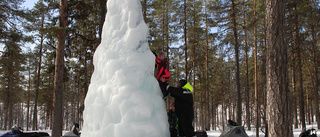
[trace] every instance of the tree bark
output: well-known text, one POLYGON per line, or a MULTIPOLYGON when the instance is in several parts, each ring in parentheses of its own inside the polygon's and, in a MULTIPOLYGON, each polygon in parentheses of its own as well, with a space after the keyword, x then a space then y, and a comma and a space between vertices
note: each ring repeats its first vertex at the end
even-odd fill
MULTIPOLYGON (((245 41, 245 67, 246 83, 245 87, 246 101, 246 124, 249 131, 251 130, 251 126, 250 113, 250 99, 249 82, 249 72, 248 65, 249 67, 248 56, 248 51, 249 49, 247 37, 247 29, 248 28, 244 27, 244 31, 245 37, 244 35, 245 41)), ((246 24, 246 20, 245 19, 244 24, 246 24)))
POLYGON ((68 6, 68 1, 66 0, 60 0, 59 22, 60 31, 59 29, 57 36, 58 36, 58 41, 56 51, 56 62, 55 69, 54 90, 54 117, 52 133, 52 137, 59 137, 62 135, 63 117, 63 80, 64 64, 65 46, 66 32, 66 28, 68 20, 68 14, 67 10, 68 6))
POLYGON ((183 25, 184 29, 184 38, 185 50, 184 48, 185 52, 185 80, 189 81, 188 80, 188 67, 187 63, 188 65, 187 61, 188 62, 187 58, 188 56, 188 51, 187 53, 188 49, 188 45, 187 42, 188 44, 187 37, 187 13, 186 8, 187 10, 186 6, 187 8, 187 0, 184 0, 184 27, 183 25))
MULTIPOLYGON (((318 102, 319 97, 318 93, 319 91, 318 84, 319 86, 318 70, 317 65, 318 67, 317 59, 316 55, 317 55, 316 44, 317 43, 315 31, 314 25, 313 23, 311 27, 312 39, 312 45, 313 53, 312 51, 313 56, 314 68, 313 67, 314 71, 314 80, 315 78, 314 83, 315 87, 314 89, 315 103, 314 101, 316 119, 317 123, 317 128, 320 129, 320 122, 319 105, 319 100, 318 102)), ((313 11, 312 14, 313 16, 313 11)))
POLYGON ((295 58, 295 47, 293 43, 293 46, 291 48, 291 74, 292 72, 291 77, 292 87, 292 91, 291 91, 293 95, 292 99, 292 103, 293 105, 292 104, 293 122, 294 128, 298 128, 297 110, 297 105, 296 88, 296 68, 295 61, 296 63, 295 58))
MULTIPOLYGON (((206 73, 205 80, 205 86, 206 84, 205 93, 206 102, 205 104, 206 108, 205 112, 206 110, 206 125, 205 129, 208 130, 210 130, 210 121, 209 114, 210 116, 209 111, 210 113, 209 105, 210 107, 209 102, 210 102, 209 91, 209 85, 208 87, 209 83, 208 81, 209 77, 208 78, 209 74, 209 68, 208 70, 209 62, 209 45, 208 38, 209 40, 208 35, 208 26, 207 22, 208 24, 207 9, 207 0, 205 0, 205 30, 206 34, 205 32, 205 38, 206 42, 205 47, 206 50, 205 55, 206 56, 205 59, 206 64, 205 67, 205 75, 206 73)), ((210 119, 213 120, 213 118, 210 119)))
POLYGON ((299 81, 299 108, 300 114, 299 112, 300 121, 302 125, 302 131, 304 131, 306 130, 305 113, 304 95, 303 81, 302 70, 302 65, 301 48, 300 42, 299 29, 298 19, 297 10, 297 2, 295 2, 295 21, 296 29, 295 27, 296 34, 296 38, 295 38, 297 50, 298 69, 299 81))
POLYGON ((257 31, 256 14, 256 0, 254 0, 254 61, 255 63, 254 68, 255 72, 254 72, 255 88, 254 86, 255 94, 255 111, 256 115, 255 122, 255 126, 257 130, 256 131, 256 136, 259 136, 260 119, 260 115, 259 111, 260 107, 258 106, 260 106, 259 102, 258 98, 259 100, 258 83, 258 69, 257 64, 258 66, 257 62, 258 64, 257 57, 257 31))
POLYGON ((14 56, 13 54, 14 50, 13 52, 9 47, 8 49, 8 83, 7 94, 8 92, 7 96, 8 98, 7 107, 8 113, 6 114, 9 114, 5 117, 9 117, 8 118, 6 122, 6 125, 8 122, 7 129, 10 129, 13 125, 13 91, 14 71, 13 66, 14 68, 13 61, 14 56))
POLYGON ((230 0, 232 1, 232 15, 233 31, 235 43, 235 49, 236 67, 236 81, 237 99, 237 117, 236 115, 237 123, 240 125, 242 125, 242 102, 240 86, 240 76, 239 59, 239 49, 237 28, 236 17, 235 5, 236 7, 234 0, 230 0))
MULTIPOLYGON (((37 121, 38 117, 38 110, 37 112, 38 102, 39 91, 40 81, 41 66, 42 58, 42 50, 44 38, 44 35, 41 33, 40 43, 39 56, 38 68, 37 75, 37 80, 36 87, 35 98, 34 111, 35 109, 34 113, 33 117, 34 117, 33 121, 33 125, 32 129, 35 130, 39 129, 38 128, 38 124, 37 126, 38 120, 37 121)), ((43 30, 44 26, 44 14, 42 14, 41 23, 41 27, 43 30)))
POLYGON ((287 62, 288 64, 287 51, 288 47, 285 41, 285 35, 284 31, 285 23, 285 4, 284 0, 266 0, 266 26, 267 30, 266 34, 267 50, 267 62, 266 66, 267 82, 267 107, 268 131, 268 135, 272 137, 290 137, 291 128, 290 121, 288 117, 289 113, 288 102, 288 95, 289 91, 288 84, 288 77, 287 62))
POLYGON ((27 101, 27 117, 26 115, 27 119, 26 117, 26 123, 27 129, 25 130, 29 131, 29 122, 30 118, 29 120, 30 108, 30 99, 31 85, 31 75, 30 60, 28 63, 28 73, 29 75, 28 86, 27 101))

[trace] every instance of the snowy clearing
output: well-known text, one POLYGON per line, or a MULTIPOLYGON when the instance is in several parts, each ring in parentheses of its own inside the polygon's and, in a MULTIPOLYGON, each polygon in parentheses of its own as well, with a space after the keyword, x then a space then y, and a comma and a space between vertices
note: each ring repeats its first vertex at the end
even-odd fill
MULTIPOLYGON (((218 136, 222 133, 219 131, 209 131, 207 132, 208 136, 209 137, 220 137, 218 136)), ((247 133, 249 137, 255 137, 255 131, 256 133, 255 129, 250 130, 252 131, 246 131, 246 133, 247 133)), ((295 129, 293 130, 294 136, 295 137, 299 137, 299 135, 301 132, 301 128, 299 129, 295 129)), ((312 128, 316 129, 317 128, 317 124, 315 123, 311 124, 313 125, 307 125, 307 129, 312 129, 312 128)), ((51 134, 51 130, 40 130, 37 132, 45 132, 49 133, 50 136, 51 134)), ((2 135, 9 131, 6 131, 0 130, 0 135, 2 135)), ((259 137, 264 137, 264 132, 263 134, 260 130, 260 134, 259 137)), ((319 132, 320 130, 317 130, 317 136, 319 136, 319 132)), ((63 133, 67 132, 69 131, 65 131, 63 133)))

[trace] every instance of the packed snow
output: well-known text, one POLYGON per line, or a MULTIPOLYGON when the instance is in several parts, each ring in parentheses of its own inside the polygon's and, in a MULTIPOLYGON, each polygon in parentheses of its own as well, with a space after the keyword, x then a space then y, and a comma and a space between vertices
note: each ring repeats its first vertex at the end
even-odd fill
POLYGON ((148 32, 148 28, 143 19, 141 8, 140 0, 108 0, 107 7, 108 10, 103 28, 102 41, 94 55, 94 71, 85 101, 84 119, 84 123, 81 137, 105 137, 106 135, 112 137, 124 137, 128 136, 133 137, 164 137, 169 136, 169 129, 165 105, 159 85, 154 76, 155 57, 149 48, 147 40, 148 32))

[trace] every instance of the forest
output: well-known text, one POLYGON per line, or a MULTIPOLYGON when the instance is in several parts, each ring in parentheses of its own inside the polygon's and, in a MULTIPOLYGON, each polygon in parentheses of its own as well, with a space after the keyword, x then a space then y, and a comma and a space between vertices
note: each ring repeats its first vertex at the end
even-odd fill
MULTIPOLYGON (((190 82, 195 89, 193 93, 195 114, 194 123, 196 130, 220 130, 229 118, 244 126, 248 130, 258 128, 267 133, 268 122, 278 120, 271 117, 270 109, 275 105, 267 101, 277 100, 286 101, 279 107, 279 112, 286 117, 284 121, 294 128, 305 128, 307 124, 317 122, 320 129, 319 98, 319 91, 320 25, 320 5, 319 0, 141 0, 143 18, 149 29, 148 42, 151 50, 157 53, 165 52, 169 62, 169 69, 171 76, 169 83, 175 85, 178 80, 182 78, 190 82), (274 81, 279 81, 280 92, 271 92, 274 81), (272 5, 278 2, 281 6, 272 11, 272 5), (273 70, 277 71, 284 75, 272 74, 273 70), (279 47, 273 48, 270 43, 279 47), (269 15, 276 14, 274 18, 269 15), (269 1, 278 1, 273 3, 269 1)), ((25 0, 0 0, 0 6, 0 77, 0 130, 8 130, 15 124, 28 130, 55 128, 55 120, 62 123, 62 130, 69 130, 74 122, 83 124, 82 115, 84 108, 84 102, 92 74, 94 70, 93 61, 93 56, 100 43, 102 34, 103 26, 107 12, 107 0, 38 0, 31 9, 22 6, 25 0)), ((174 99, 169 97, 166 101, 168 106, 174 99)))

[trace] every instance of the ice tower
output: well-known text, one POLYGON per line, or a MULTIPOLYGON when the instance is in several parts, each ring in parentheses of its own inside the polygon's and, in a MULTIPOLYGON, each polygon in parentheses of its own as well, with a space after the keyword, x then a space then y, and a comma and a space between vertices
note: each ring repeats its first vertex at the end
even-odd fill
POLYGON ((148 28, 143 19, 142 14, 140 0, 108 0, 107 7, 108 10, 103 28, 102 39, 101 43, 95 52, 94 58, 94 71, 85 101, 85 108, 83 116, 84 122, 82 130, 81 137, 169 137, 169 130, 164 101, 158 83, 153 74, 155 63, 155 58, 153 54, 150 50, 147 42, 148 28))

